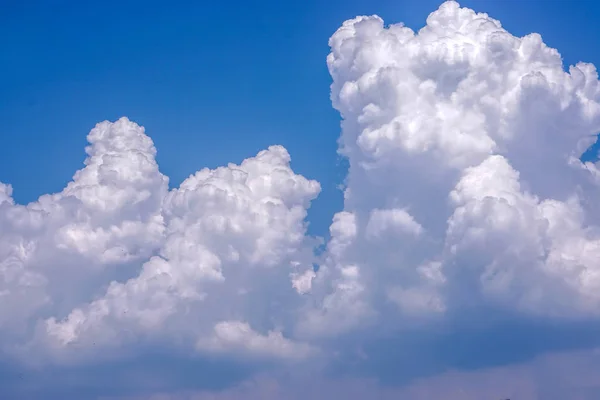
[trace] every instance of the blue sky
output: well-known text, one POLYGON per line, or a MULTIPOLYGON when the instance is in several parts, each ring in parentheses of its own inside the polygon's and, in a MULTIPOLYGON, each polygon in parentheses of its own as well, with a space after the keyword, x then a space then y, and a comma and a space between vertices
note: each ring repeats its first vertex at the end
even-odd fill
MULTIPOLYGON (((333 215, 342 210, 355 213, 359 219, 381 208, 377 200, 364 196, 344 206, 341 186, 348 173, 348 161, 337 154, 341 112, 332 106, 330 85, 332 81, 326 58, 330 51, 328 40, 343 22, 358 15, 379 15, 387 23, 403 22, 416 31, 425 25, 426 17, 440 6, 441 1, 367 0, 224 2, 158 1, 88 2, 39 0, 27 2, 0 0, 0 183, 12 184, 14 201, 23 205, 37 200, 40 195, 61 192, 85 159, 86 134, 101 120, 117 121, 122 115, 143 126, 158 150, 157 164, 173 189, 197 170, 237 164, 274 144, 283 145, 291 156, 292 172, 320 183, 321 193, 317 195, 294 174, 300 193, 282 201, 313 200, 308 212, 309 234, 328 238, 333 215)), ((412 384, 416 380, 444 374, 456 370, 487 374, 489 368, 509 368, 498 373, 497 383, 514 373, 510 366, 518 364, 537 380, 552 375, 539 357, 554 357, 557 351, 577 352, 572 363, 584 369, 590 348, 597 346, 598 318, 576 317, 576 321, 548 318, 545 313, 521 315, 519 307, 504 309, 510 301, 504 299, 485 308, 462 308, 449 301, 448 315, 428 325, 430 317, 407 317, 416 327, 403 336, 395 333, 379 341, 367 325, 338 339, 299 332, 296 337, 316 346, 328 346, 335 359, 297 368, 305 378, 314 368, 324 380, 355 379, 359 387, 371 387, 362 379, 379 379, 383 386, 412 384), (491 321, 501 321, 495 337, 490 332, 491 321), (472 321, 481 316, 482 326, 472 321)), ((147 383, 156 378, 156 390, 237 388, 236 384, 268 368, 269 362, 234 362, 229 358, 186 359, 185 355, 156 347, 144 337, 132 345, 135 358, 73 367, 50 363, 32 372, 12 361, 12 354, 4 348, 5 359, 0 360, 0 382, 18 381, 24 371, 35 395, 52 393, 62 396, 130 395, 155 390, 147 383), (209 371, 202 380, 183 370, 209 371), (131 374, 116 382, 115 371, 131 374)), ((590 1, 507 1, 465 0, 459 4, 502 21, 502 27, 517 38, 537 31, 548 46, 558 49, 566 65, 584 61, 600 66, 600 53, 595 38, 600 37, 600 5, 590 1)), ((139 259, 122 261, 123 272, 109 271, 85 282, 94 290, 73 296, 80 302, 54 313, 43 307, 36 318, 67 317, 68 311, 102 297, 112 279, 134 277, 151 255, 164 254, 163 238, 154 244, 132 244, 133 249, 148 247, 139 259)), ((548 192, 567 205, 567 185, 546 187, 539 165, 530 168, 509 143, 508 157, 521 172, 525 187, 542 197, 548 192)), ((350 184, 357 192, 362 190, 391 199, 389 204, 405 199, 355 173, 350 184)), ((399 257, 393 246, 369 247, 365 243, 357 244, 357 253, 377 253, 371 263, 390 263, 388 258, 413 257, 411 248, 399 257)), ((315 260, 306 255, 306 263, 325 264, 333 271, 343 263, 326 251, 329 258, 315 260)), ((386 332, 407 329, 401 319, 385 318, 380 330, 386 332)), ((368 290, 380 315, 387 315, 392 306, 381 303, 377 287, 368 290)), ((51 251, 47 267, 38 261, 32 268, 47 272, 63 261, 51 251)), ((296 328, 289 315, 275 311, 286 335, 296 328)), ((272 304, 246 318, 253 324, 268 319, 272 304)), ((296 380, 284 374, 270 376, 278 385, 294 387, 296 380)), ((233 307, 213 322, 240 317, 243 312, 233 307)), ((596 228, 600 218, 584 204, 590 217, 581 224, 596 228)), ((405 181, 383 171, 379 177, 391 186, 405 181)), ((411 197, 409 210, 422 217, 419 202, 411 197)), ((19 382, 6 393, 22 397, 24 389, 19 382)), ((33 318, 22 329, 39 334, 33 318)), ((184 334, 172 338, 159 336, 158 343, 182 340, 184 334)), ((587 200, 593 201, 595 192, 582 183, 587 200)), ((468 253, 469 258, 487 260, 483 252, 468 253)), ((570 181, 562 168, 555 180, 570 181)), ((287 302, 287 294, 273 290, 274 296, 287 302)), ((39 239, 37 248, 45 249, 51 241, 39 239)), ((18 329, 0 339, 10 343, 18 329)), ((261 298, 254 298, 247 307, 263 304, 261 298)), ((255 286, 261 290, 269 290, 265 280, 255 286)), ((89 262, 87 253, 72 263, 89 262)), ((11 214, 7 213, 0 220, 6 227, 11 214)), ((51 304, 67 307, 63 297, 51 304)), ((350 315, 359 308, 358 302, 346 311, 350 315)), ((293 300, 289 310, 303 311, 293 300)), ((319 286, 316 297, 329 293, 319 286)), ((351 122, 353 117, 350 105, 345 110, 351 122)), ((600 374, 600 363, 594 358, 592 363, 600 374)), ((65 291, 53 285, 48 293, 65 291)), ((304 263, 305 247, 297 251, 304 263)), ((272 329, 268 322, 257 331, 272 329)), ((9 259, 0 246, 0 258, 9 259)), ((521 264, 498 257, 499 262, 521 264)), ((421 189, 419 181, 409 188, 421 189)), ((387 271, 375 278, 385 280, 387 271)), ((594 160, 593 150, 585 160, 594 160)), ((235 394, 222 399, 242 398, 235 394)), ((543 149, 546 142, 534 142, 543 149)))

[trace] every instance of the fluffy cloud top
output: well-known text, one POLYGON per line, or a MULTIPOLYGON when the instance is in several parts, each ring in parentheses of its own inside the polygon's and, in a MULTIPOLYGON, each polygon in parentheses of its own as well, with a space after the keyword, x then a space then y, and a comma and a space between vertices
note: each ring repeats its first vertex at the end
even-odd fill
POLYGON ((126 119, 100 123, 89 133, 86 163, 62 192, 43 196, 26 206, 13 203, 10 185, 0 184, 0 348, 6 356, 41 363, 77 363, 122 356, 137 345, 164 346, 212 355, 226 353, 242 357, 300 361, 327 352, 327 338, 337 338, 357 330, 375 335, 382 327, 394 329, 434 320, 448 321, 464 312, 492 310, 551 319, 576 318, 595 321, 600 315, 600 213, 594 201, 600 193, 599 165, 578 161, 600 130, 600 86, 594 65, 581 63, 564 71, 559 52, 546 46, 537 33, 518 38, 503 29, 499 21, 449 1, 428 17, 426 26, 417 33, 401 24, 386 26, 379 16, 359 17, 345 22, 330 39, 331 52, 326 60, 333 79, 331 101, 343 118, 340 151, 349 160, 344 209, 334 216, 325 253, 316 256, 317 239, 306 236, 306 213, 321 186, 291 171, 289 154, 282 146, 273 146, 236 165, 198 171, 171 191, 155 160, 156 150, 143 128, 126 119))
POLYGON ((306 327, 314 333, 330 333, 332 322, 346 330, 364 323, 365 316, 380 315, 373 321, 405 324, 408 316, 446 314, 489 307, 551 317, 597 317, 600 312, 599 216, 594 200, 599 195, 596 164, 579 162, 579 158, 600 131, 600 87, 595 66, 581 63, 564 72, 559 52, 546 46, 536 33, 518 39, 502 28, 500 22, 450 1, 428 16, 427 25, 417 33, 401 24, 386 26, 379 17, 359 17, 345 22, 330 39, 329 69, 333 78, 331 100, 343 117, 340 153, 348 157, 350 166, 345 193, 345 209, 335 217, 323 271, 331 276, 319 283, 324 286, 320 309, 308 311, 306 327), (389 303, 398 307, 391 312, 389 303))
POLYGON ((2 326, 5 333, 28 333, 30 338, 21 344, 3 340, 4 350, 28 358, 44 355, 60 361, 99 356, 98 349, 106 356, 108 351, 136 341, 166 341, 209 351, 226 351, 239 348, 280 357, 303 357, 310 353, 310 346, 295 343, 282 336, 280 329, 286 317, 285 310, 278 302, 294 302, 299 295, 294 289, 299 278, 312 271, 312 248, 305 235, 306 210, 320 190, 319 184, 295 174, 289 168, 290 157, 283 147, 274 146, 243 162, 214 170, 204 169, 186 179, 179 188, 168 191, 168 179, 161 174, 155 161, 156 151, 151 140, 138 125, 123 118, 114 123, 105 122, 98 125, 89 133, 86 164, 61 193, 45 196, 27 206, 15 205, 10 197, 10 186, 3 186, 2 229, 2 326), (257 324, 264 332, 255 331, 250 323, 257 324))

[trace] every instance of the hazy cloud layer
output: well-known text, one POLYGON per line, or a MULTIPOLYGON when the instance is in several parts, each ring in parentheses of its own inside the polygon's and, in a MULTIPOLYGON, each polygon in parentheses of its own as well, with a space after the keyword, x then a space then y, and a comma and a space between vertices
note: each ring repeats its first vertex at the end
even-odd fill
POLYGON ((364 379, 326 380, 315 376, 295 378, 268 376, 261 376, 245 382, 224 391, 167 393, 138 397, 119 398, 118 400, 259 400, 301 400, 309 398, 316 400, 344 399, 353 400, 373 399, 388 400, 406 399, 417 400, 429 400, 434 399, 457 400, 507 399, 532 400, 594 399, 600 397, 600 384, 597 379, 600 374, 600 356, 597 351, 587 352, 559 353, 543 356, 526 363, 471 372, 450 371, 433 377, 420 379, 405 387, 399 388, 382 386, 375 381, 364 379))

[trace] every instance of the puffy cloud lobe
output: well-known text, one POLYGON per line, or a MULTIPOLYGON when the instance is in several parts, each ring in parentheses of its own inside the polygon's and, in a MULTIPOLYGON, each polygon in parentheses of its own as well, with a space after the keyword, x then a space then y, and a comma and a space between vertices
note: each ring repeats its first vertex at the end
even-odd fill
POLYGON ((279 357, 292 360, 305 358, 311 354, 314 350, 310 345, 299 343, 295 343, 283 337, 281 332, 270 331, 265 335, 261 335, 256 332, 246 323, 238 321, 223 321, 215 325, 213 336, 207 340, 203 338, 197 343, 197 347, 211 351, 225 351, 233 349, 251 354, 256 354, 260 356, 270 356, 279 357))
POLYGON ((578 159, 600 131, 600 88, 595 66, 581 62, 564 72, 559 52, 546 46, 538 34, 514 38, 498 21, 449 1, 428 17, 426 26, 416 33, 402 24, 385 25, 378 16, 362 16, 345 22, 330 39, 331 52, 327 60, 332 79, 332 104, 343 116, 340 152, 350 160, 344 211, 333 220, 331 241, 321 271, 330 278, 315 277, 315 295, 321 299, 304 317, 316 335, 331 330, 331 323, 343 331, 361 325, 365 317, 357 317, 351 325, 334 317, 345 310, 371 310, 363 315, 381 314, 378 323, 406 324, 409 316, 431 317, 450 310, 489 306, 554 317, 588 317, 599 313, 597 252, 599 213, 593 203, 599 192, 595 163, 582 164, 578 159), (390 318, 389 305, 394 303, 405 318, 390 318), (342 215, 353 221, 352 229, 340 229, 342 215), (315 315, 332 315, 319 322, 321 329, 316 328, 315 315))
POLYGON ((398 236, 394 233, 404 233, 417 236, 421 234, 423 230, 422 226, 414 220, 414 219, 409 213, 402 209, 386 209, 388 210, 373 209, 371 213, 369 220, 366 227, 366 234, 367 238, 379 238, 384 235, 389 237, 398 236))
POLYGON ((300 297, 294 287, 303 287, 295 281, 310 278, 313 260, 312 243, 305 235, 306 210, 320 190, 319 184, 294 174, 289 167, 290 157, 284 148, 275 145, 240 164, 210 170, 204 169, 186 179, 179 188, 168 191, 168 179, 158 171, 153 143, 140 126, 123 118, 116 122, 99 124, 89 133, 86 164, 61 193, 43 196, 37 202, 24 206, 13 204, 10 186, 1 185, 2 239, 0 243, 3 306, 0 314, 4 333, 21 323, 24 330, 37 320, 33 340, 5 346, 25 358, 33 352, 40 358, 47 356, 61 362, 70 362, 97 355, 100 348, 107 356, 127 343, 155 343, 159 341, 178 341, 198 350, 209 350, 196 344, 203 341, 222 351, 247 347, 250 353, 264 353, 283 358, 303 358, 311 349, 284 338, 281 332, 289 322, 278 300, 293 304, 300 297), (245 320, 230 322, 232 316, 245 320), (21 304, 17 310, 8 304, 21 304))
POLYGON ((598 253, 600 243, 598 233, 584 225, 584 212, 576 196, 563 202, 551 199, 541 201, 520 189, 518 174, 502 156, 492 156, 477 167, 469 168, 450 196, 458 205, 449 222, 447 243, 451 253, 461 260, 455 265, 468 267, 479 264, 483 269, 480 274, 480 284, 483 291, 504 301, 507 294, 512 294, 511 304, 529 311, 551 315, 598 314, 598 264, 593 259, 598 253))
POLYGON ((354 256, 355 242, 357 234, 357 223, 355 214, 347 212, 340 212, 335 215, 330 230, 331 239, 328 244, 324 262, 321 266, 315 279, 312 294, 313 298, 321 300, 316 308, 313 303, 304 309, 304 316, 298 324, 298 330, 301 335, 312 336, 335 336, 346 330, 353 328, 365 318, 373 317, 374 312, 364 300, 362 295, 365 289, 358 266, 349 262, 354 256), (334 289, 331 294, 327 290, 331 284, 334 289))
MULTIPOLYGON (((103 297, 82 308, 76 308, 65 320, 57 322, 53 317, 46 322, 46 333, 63 346, 78 341, 109 342, 113 345, 123 340, 123 328, 127 327, 138 335, 149 336, 169 334, 193 338, 214 325, 217 334, 227 327, 219 318, 232 312, 259 321, 262 307, 269 307, 270 296, 279 291, 269 285, 287 285, 281 292, 282 298, 293 296, 290 270, 284 266, 293 262, 296 268, 312 268, 310 247, 306 247, 304 219, 309 202, 320 190, 318 183, 293 174, 289 168, 290 157, 283 148, 275 146, 238 166, 232 165, 212 171, 207 169, 200 171, 183 182, 180 188, 169 193, 163 201, 163 214, 167 223, 165 242, 157 255, 144 264, 140 275, 122 283, 113 282, 103 297)), ((271 343, 287 354, 287 341, 283 347, 279 336, 270 335, 261 339, 261 349, 271 343)), ((218 340, 219 346, 230 342, 218 340)), ((278 318, 275 313, 268 318, 278 318)))
POLYGON ((162 242, 165 228, 160 209, 163 197, 167 194, 168 179, 159 172, 154 158, 156 151, 151 140, 143 134, 143 129, 123 118, 114 124, 106 122, 97 125, 88 136, 90 145, 86 150, 88 157, 85 161, 86 167, 76 173, 72 180, 62 192, 44 196, 26 206, 14 204, 9 187, 3 185, 0 207, 0 272, 4 307, 0 308, 3 330, 16 333, 25 328, 26 321, 48 312, 49 307, 60 313, 65 312, 72 302, 82 300, 98 289, 97 285, 104 279, 130 273, 131 264, 147 258, 162 242), (8 305, 19 304, 18 309, 8 305))

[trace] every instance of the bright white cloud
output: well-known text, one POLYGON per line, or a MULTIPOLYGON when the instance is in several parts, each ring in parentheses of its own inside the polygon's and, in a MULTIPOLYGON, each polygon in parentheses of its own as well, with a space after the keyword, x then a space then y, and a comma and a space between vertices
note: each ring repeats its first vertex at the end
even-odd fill
POLYGON ((425 27, 416 33, 401 24, 386 26, 379 17, 359 17, 345 22, 330 39, 331 52, 327 60, 332 79, 332 104, 343 116, 340 150, 349 160, 344 209, 334 215, 325 254, 315 257, 316 240, 306 235, 306 211, 320 190, 320 184, 292 172, 289 153, 275 145, 238 164, 195 172, 177 188, 168 190, 168 179, 159 172, 154 145, 142 128, 126 119, 100 123, 89 133, 86 164, 61 193, 46 195, 26 206, 13 203, 10 186, 0 183, 0 351, 31 361, 67 363, 119 356, 135 346, 166 346, 202 354, 298 360, 328 353, 327 340, 354 330, 375 335, 385 328, 441 319, 488 307, 543 317, 598 318, 600 311, 600 213, 594 203, 600 194, 600 166, 578 160, 600 130, 600 86, 594 65, 581 63, 564 72, 560 53, 546 46, 536 33, 518 39, 502 28, 500 22, 449 1, 429 16, 425 27))
POLYGON ((344 211, 333 218, 332 237, 322 270, 330 279, 315 279, 320 305, 306 312, 304 327, 315 335, 360 326, 376 313, 380 316, 370 321, 406 325, 408 316, 428 316, 489 305, 534 314, 567 317, 597 316, 600 312, 599 213, 594 201, 600 193, 594 164, 583 165, 578 158, 600 131, 600 86, 594 65, 581 63, 564 72, 560 53, 546 46, 537 33, 518 38, 503 29, 500 22, 449 1, 427 17, 427 25, 417 33, 400 24, 386 26, 378 16, 360 17, 345 22, 330 39, 331 52, 327 61, 333 79, 331 99, 343 118, 340 151, 350 160, 344 211), (389 303, 399 307, 390 315, 389 303))
MULTIPOLYGON (((321 191, 319 184, 294 174, 289 167, 290 157, 284 148, 275 145, 242 163, 212 170, 204 169, 186 179, 179 188, 168 191, 166 178, 158 170, 153 143, 141 127, 124 118, 114 123, 103 122, 90 132, 85 165, 61 193, 43 196, 37 202, 24 206, 12 204, 9 186, 2 186, 2 261, 3 305, 0 309, 5 333, 17 328, 25 329, 25 322, 38 320, 33 338, 15 347, 27 358, 44 354, 63 361, 109 354, 108 350, 132 343, 178 342, 200 350, 213 343, 222 352, 230 346, 275 356, 296 358, 308 353, 308 347, 285 339, 280 330, 288 321, 284 304, 293 304, 300 296, 294 289, 312 273, 312 243, 305 236, 305 216, 311 200, 321 191), (244 323, 226 322, 233 317, 244 319, 244 323), (245 333, 231 339, 231 330, 245 333), (214 332, 216 341, 208 340, 214 332)), ((6 342, 9 351, 15 351, 14 342, 6 342)))
POLYGON ((9 187, 4 186, 2 192, 3 201, 0 205, 0 284, 3 300, 0 309, 2 332, 22 335, 29 321, 49 312, 63 313, 75 303, 97 294, 105 280, 134 273, 137 264, 150 256, 162 243, 165 232, 164 218, 161 214, 161 204, 167 192, 168 179, 159 172, 154 158, 156 151, 152 142, 137 125, 123 119, 114 124, 100 123, 88 136, 89 143, 85 168, 77 172, 66 188, 60 193, 41 196, 38 201, 25 206, 14 204, 9 187))

